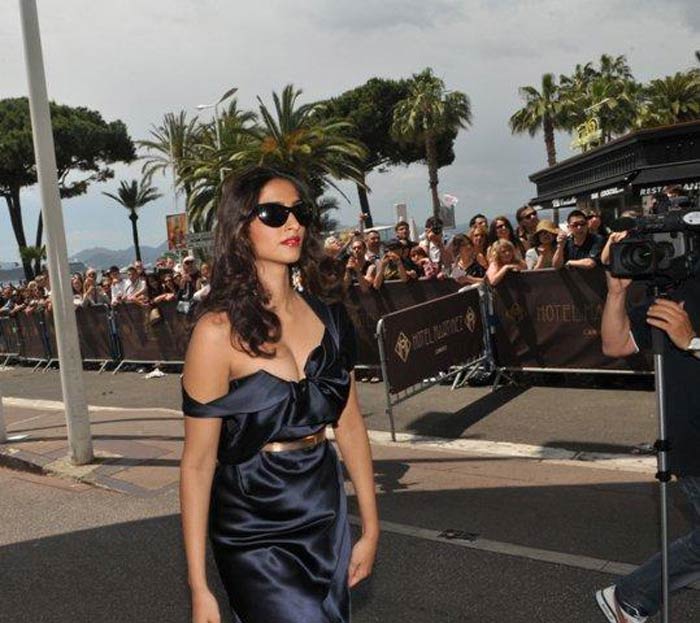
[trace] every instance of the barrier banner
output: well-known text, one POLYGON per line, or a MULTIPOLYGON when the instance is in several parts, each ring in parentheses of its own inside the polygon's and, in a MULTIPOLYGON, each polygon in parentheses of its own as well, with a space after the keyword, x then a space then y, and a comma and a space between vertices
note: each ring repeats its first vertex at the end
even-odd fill
MULTIPOLYGON (((552 270, 512 272, 494 289, 494 309, 496 318, 495 355, 497 365, 508 368, 530 368, 653 371, 652 359, 642 354, 622 359, 613 359, 603 355, 600 335, 602 314, 607 291, 604 270, 552 270)), ((635 283, 629 296, 631 300, 644 298, 644 286, 635 283)))
POLYGON ((48 358, 58 358, 58 350, 57 346, 55 328, 52 311, 46 311, 43 318, 45 335, 48 352, 48 358))
POLYGON ((35 311, 28 314, 20 312, 15 317, 16 324, 20 338, 19 342, 20 346, 19 353, 20 357, 28 359, 48 359, 46 344, 45 329, 43 321, 43 312, 35 311))
MULTIPOLYGON (((110 325, 110 308, 104 305, 76 307, 76 315, 78 334, 81 356, 86 360, 92 360, 105 361, 117 358, 113 346, 110 325)), ((52 327, 52 323, 47 323, 48 327, 52 327)))
POLYGON ((439 370, 447 370, 450 366, 466 363, 479 357, 484 350, 483 325, 478 289, 474 289, 445 296, 386 315, 383 319, 382 337, 386 360, 387 379, 390 393, 398 392, 420 382, 427 377, 436 376, 439 370))
POLYGON ((187 335, 185 329, 187 316, 176 311, 176 301, 162 303, 157 306, 161 314, 161 319, 154 321, 150 317, 151 307, 145 307, 135 304, 122 304, 114 308, 114 312, 122 356, 123 360, 164 362, 171 361, 183 361, 185 352, 187 335))
POLYGON ((19 337, 14 319, 9 317, 2 317, 0 320, 0 355, 17 354, 19 353, 19 337))
POLYGON ((357 364, 380 367, 380 358, 375 335, 377 322, 387 314, 456 292, 460 286, 452 280, 433 280, 402 282, 385 282, 379 290, 371 289, 364 294, 357 285, 349 289, 348 296, 347 310, 355 326, 357 342, 357 364))

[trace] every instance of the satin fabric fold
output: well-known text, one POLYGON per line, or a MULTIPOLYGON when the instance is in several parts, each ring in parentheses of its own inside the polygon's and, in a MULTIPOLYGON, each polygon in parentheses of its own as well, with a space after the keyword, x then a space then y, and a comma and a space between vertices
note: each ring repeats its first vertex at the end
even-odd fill
POLYGON ((223 419, 218 451, 218 464, 212 489, 209 532, 215 559, 237 623, 349 623, 350 605, 347 578, 351 546, 342 473, 336 452, 328 441, 308 449, 274 453, 260 452, 265 443, 302 437, 337 422, 349 396, 351 370, 354 363, 354 332, 346 311, 341 305, 329 306, 310 294, 303 296, 326 326, 321 343, 311 351, 304 367, 305 378, 298 382, 285 380, 263 370, 232 381, 227 394, 204 404, 195 400, 182 388, 184 414, 193 417, 219 417, 223 419))

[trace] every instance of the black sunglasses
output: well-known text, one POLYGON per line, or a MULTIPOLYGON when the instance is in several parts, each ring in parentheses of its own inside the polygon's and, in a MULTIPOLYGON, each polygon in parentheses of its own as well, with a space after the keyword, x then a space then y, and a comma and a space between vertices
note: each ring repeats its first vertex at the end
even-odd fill
POLYGON ((274 202, 258 204, 254 210, 254 214, 266 225, 274 228, 278 228, 284 225, 287 221, 290 213, 293 213, 298 223, 303 227, 307 227, 313 222, 313 211, 310 205, 305 202, 301 201, 290 207, 280 203, 274 202))

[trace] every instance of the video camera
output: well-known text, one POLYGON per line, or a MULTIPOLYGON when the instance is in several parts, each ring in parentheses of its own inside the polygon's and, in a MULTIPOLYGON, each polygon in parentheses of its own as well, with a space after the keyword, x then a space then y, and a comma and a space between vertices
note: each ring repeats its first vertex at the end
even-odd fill
MULTIPOLYGON (((616 231, 628 231, 628 236, 621 241, 612 245, 610 249, 610 272, 614 277, 651 281, 660 286, 666 286, 684 281, 691 277, 700 275, 700 209, 680 209, 671 207, 661 213, 635 218, 621 218, 616 224, 616 231)), ((671 201, 671 206, 683 204, 679 201, 671 201)), ((675 198, 682 201, 688 198, 675 198)))

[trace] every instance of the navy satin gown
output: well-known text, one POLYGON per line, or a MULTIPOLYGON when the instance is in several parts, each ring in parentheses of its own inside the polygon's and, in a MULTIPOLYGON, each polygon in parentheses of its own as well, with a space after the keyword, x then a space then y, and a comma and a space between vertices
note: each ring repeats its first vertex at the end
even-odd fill
POLYGON ((299 382, 285 380, 263 370, 232 381, 227 394, 202 404, 183 391, 183 413, 193 417, 219 417, 223 419, 211 500, 209 534, 218 570, 226 587, 235 623, 346 623, 350 621, 350 603, 347 582, 351 545, 341 467, 334 448, 327 440, 309 449, 265 453, 260 450, 267 442, 294 439, 310 435, 338 421, 350 392, 350 375, 355 359, 355 339, 353 326, 342 303, 329 305, 307 292, 302 295, 326 326, 321 343, 311 351, 304 367, 304 378, 299 382))

